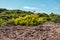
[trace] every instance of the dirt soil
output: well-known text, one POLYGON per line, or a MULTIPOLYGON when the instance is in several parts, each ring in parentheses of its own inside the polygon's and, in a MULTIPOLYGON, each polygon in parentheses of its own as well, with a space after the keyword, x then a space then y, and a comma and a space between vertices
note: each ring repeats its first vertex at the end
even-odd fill
POLYGON ((20 25, 16 26, 6 26, 0 27, 0 40, 60 40, 60 24, 58 23, 46 23, 48 22, 44 23, 43 25, 33 26, 26 27, 28 26, 18 26, 20 25))

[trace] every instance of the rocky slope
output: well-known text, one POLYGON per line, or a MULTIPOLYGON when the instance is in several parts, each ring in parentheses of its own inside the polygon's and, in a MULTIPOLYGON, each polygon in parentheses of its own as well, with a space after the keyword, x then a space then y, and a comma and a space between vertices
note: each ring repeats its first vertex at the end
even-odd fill
POLYGON ((30 27, 22 26, 17 25, 19 26, 6 26, 0 27, 0 40, 60 40, 60 24, 58 23, 44 23, 46 24, 35 26, 28 26, 30 27))

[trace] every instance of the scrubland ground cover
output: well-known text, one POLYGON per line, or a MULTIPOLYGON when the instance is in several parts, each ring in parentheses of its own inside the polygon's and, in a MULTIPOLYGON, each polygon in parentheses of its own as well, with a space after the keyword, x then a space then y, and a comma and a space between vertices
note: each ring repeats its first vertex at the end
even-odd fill
POLYGON ((50 21, 51 22, 60 23, 60 15, 58 14, 50 13, 52 14, 42 13, 37 13, 28 11, 16 10, 11 10, 0 8, 0 26, 6 24, 6 25, 11 24, 9 25, 13 24, 15 27, 15 25, 19 25, 32 26, 38 25, 43 23, 46 22, 50 21), (7 23, 7 21, 8 21, 8 22, 7 23))

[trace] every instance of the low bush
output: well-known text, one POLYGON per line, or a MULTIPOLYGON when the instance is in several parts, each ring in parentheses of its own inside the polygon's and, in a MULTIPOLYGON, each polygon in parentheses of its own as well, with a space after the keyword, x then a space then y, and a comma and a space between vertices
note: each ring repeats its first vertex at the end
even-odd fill
POLYGON ((5 20, 1 18, 0 19, 0 27, 5 21, 5 20))
POLYGON ((23 17, 16 18, 14 21, 14 24, 17 25, 24 25, 28 26, 31 25, 29 26, 38 25, 40 23, 45 22, 47 20, 43 17, 44 18, 37 16, 39 15, 33 14, 35 15, 27 15, 23 17))
POLYGON ((60 15, 55 17, 54 18, 53 22, 58 23, 60 23, 60 15))

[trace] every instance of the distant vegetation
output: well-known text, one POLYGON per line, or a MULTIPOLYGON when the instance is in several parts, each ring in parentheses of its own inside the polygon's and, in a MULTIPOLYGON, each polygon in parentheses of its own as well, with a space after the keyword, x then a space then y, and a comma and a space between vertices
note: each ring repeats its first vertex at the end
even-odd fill
POLYGON ((28 11, 18 10, 11 10, 0 8, 0 26, 5 24, 8 25, 8 24, 13 25, 21 25, 32 26, 41 24, 45 22, 51 22, 60 23, 60 15, 58 14, 56 14, 52 13, 48 15, 49 14, 43 13, 36 13, 28 11))

